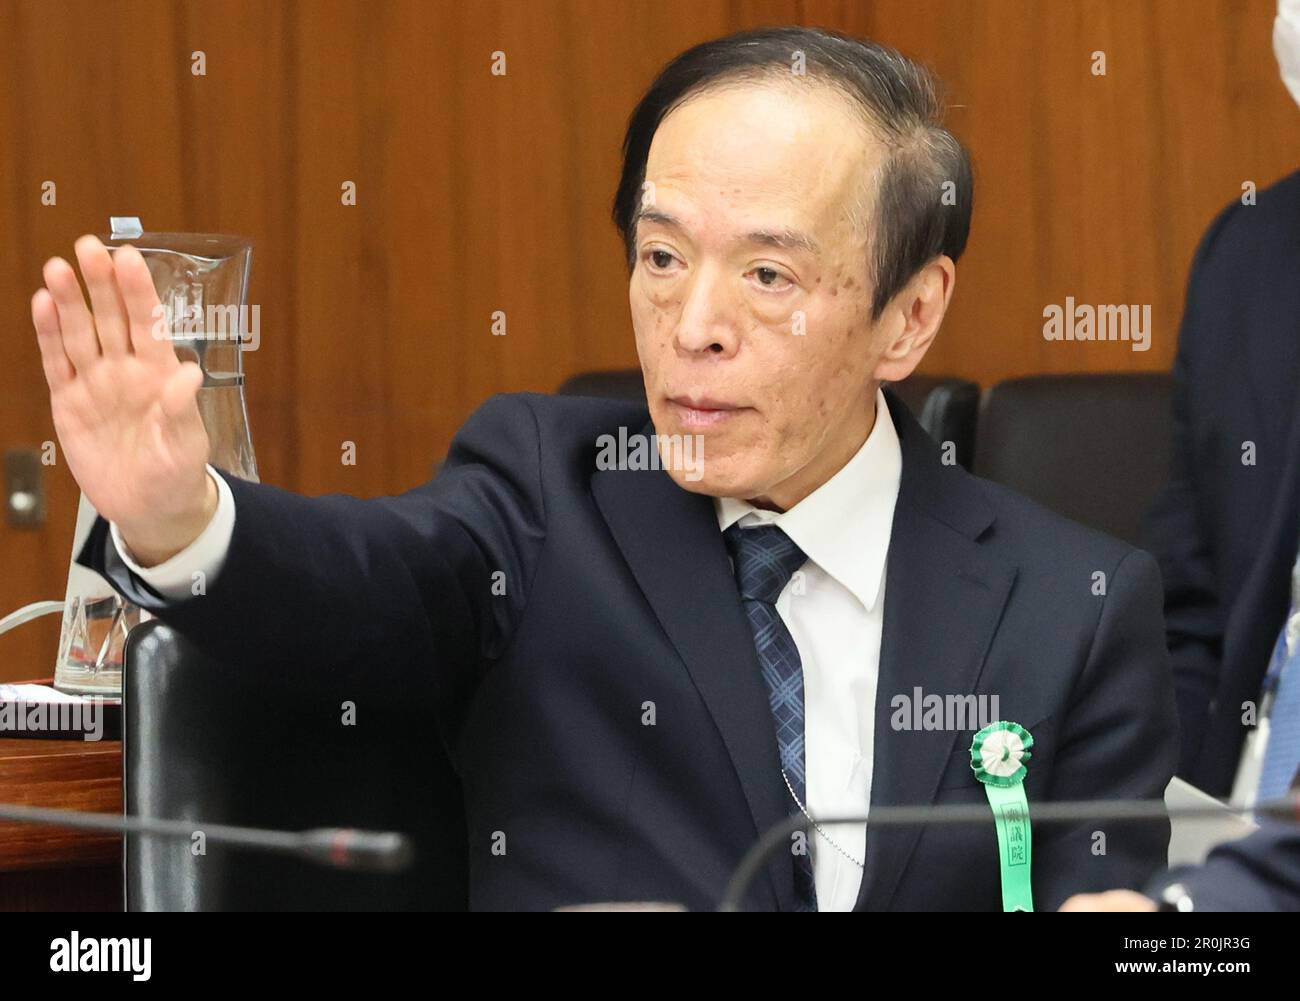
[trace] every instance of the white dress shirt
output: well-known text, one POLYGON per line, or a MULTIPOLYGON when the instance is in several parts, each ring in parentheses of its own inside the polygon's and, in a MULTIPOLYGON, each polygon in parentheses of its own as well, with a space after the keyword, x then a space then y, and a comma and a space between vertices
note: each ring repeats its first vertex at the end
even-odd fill
MULTIPOLYGON (((854 457, 827 482, 783 514, 761 510, 740 499, 716 498, 715 503, 720 529, 771 524, 779 526, 809 559, 802 569, 802 595, 793 578, 778 597, 776 608, 793 637, 801 659, 804 677, 806 804, 812 817, 863 814, 868 810, 872 781, 874 726, 883 618, 885 566, 902 466, 899 442, 883 394, 877 391, 875 427, 854 457)), ((844 825, 813 832, 811 847, 818 908, 822 911, 851 911, 857 900, 865 857, 866 825, 844 825)))
MULTIPOLYGON (((876 421, 865 443, 838 473, 794 507, 782 513, 763 511, 738 498, 714 498, 720 531, 737 522, 743 527, 770 523, 780 526, 809 559, 802 569, 802 595, 792 579, 775 605, 799 651, 804 674, 806 795, 808 811, 815 817, 866 813, 871 797, 875 709, 882 632, 885 566, 902 466, 897 434, 882 392, 876 391, 876 421)), ((190 598, 197 573, 211 586, 224 562, 235 523, 235 501, 225 480, 209 468, 220 494, 214 519, 191 545, 160 565, 143 569, 133 561, 115 525, 110 527, 113 541, 128 568, 168 601, 190 598)), ((810 841, 819 911, 849 911, 856 904, 865 856, 865 825, 846 825, 814 834, 810 841)))

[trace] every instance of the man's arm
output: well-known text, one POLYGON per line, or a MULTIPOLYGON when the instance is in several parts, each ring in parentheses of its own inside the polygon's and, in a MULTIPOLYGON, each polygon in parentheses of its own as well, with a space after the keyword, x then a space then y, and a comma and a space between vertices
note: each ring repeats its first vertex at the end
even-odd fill
POLYGON ((474 414, 456 438, 447 466, 437 480, 400 496, 366 501, 341 496, 310 499, 222 475, 234 503, 226 506, 230 544, 215 578, 201 568, 190 569, 190 593, 180 601, 169 600, 122 561, 125 550, 170 594, 179 593, 168 562, 196 544, 222 508, 208 468, 209 441, 196 403, 203 372, 192 362, 182 363, 157 321, 162 309, 147 264, 136 249, 122 246, 112 257, 97 237, 84 236, 75 243, 87 294, 67 261, 53 257, 42 269, 46 285, 32 296, 32 314, 63 458, 99 515, 78 560, 106 576, 128 598, 177 627, 232 669, 253 668, 290 683, 308 683, 316 671, 348 667, 372 678, 375 671, 426 670, 435 658, 443 665, 472 665, 501 652, 521 611, 544 532, 538 426, 529 405, 519 398, 495 397, 474 414))
MULTIPOLYGON (((1089 653, 1066 710, 1048 792, 1051 800, 1136 799, 1160 800, 1174 771, 1178 750, 1177 715, 1162 627, 1160 576, 1154 561, 1145 551, 1131 550, 1112 572, 1089 653)), ((1170 823, 1126 823, 1102 819, 1077 825, 1035 825, 1033 852, 1035 908, 1054 911, 1066 898, 1078 892, 1123 887, 1137 888, 1166 864, 1170 823)))
POLYGON ((215 580, 199 573, 183 600, 169 600, 131 570, 114 544, 107 522, 99 518, 77 560, 107 577, 123 595, 175 627, 219 660, 305 680, 316 670, 349 668, 382 670, 413 664, 474 662, 500 654, 521 612, 544 534, 538 430, 529 405, 519 397, 497 396, 476 411, 457 435, 442 471, 435 480, 399 496, 365 500, 339 495, 308 498, 220 473, 236 514, 228 545, 215 580))
POLYGON ((1191 433, 1193 377, 1190 373, 1192 340, 1189 329, 1196 322, 1189 312, 1174 369, 1174 393, 1170 476, 1149 511, 1144 527, 1145 539, 1158 559, 1164 583, 1164 610, 1167 638, 1182 730, 1178 774, 1191 776, 1219 676, 1223 628, 1212 545, 1213 534, 1200 518, 1204 502, 1199 496, 1191 433))
POLYGON ((1300 825, 1265 821, 1259 830, 1242 839, 1217 846, 1202 865, 1176 868, 1154 880, 1145 893, 1154 899, 1162 899, 1165 890, 1175 886, 1181 887, 1182 893, 1170 893, 1170 897, 1183 897, 1195 911, 1300 911, 1300 825))
POLYGON ((1061 909, 1065 911, 1152 911, 1157 909, 1156 900, 1180 910, 1224 912, 1300 912, 1300 826, 1267 821, 1260 829, 1247 837, 1215 847, 1202 865, 1180 867, 1161 874, 1149 884, 1143 894, 1127 891, 1110 891, 1099 894, 1082 894, 1070 899, 1061 909))
POLYGON ((1218 590, 1218 574, 1212 543, 1214 532, 1204 519, 1208 498, 1204 496, 1205 482, 1192 442, 1198 380, 1208 377, 1198 370, 1204 344, 1223 333, 1217 312, 1222 288, 1214 255, 1218 236, 1240 205, 1223 213, 1207 232, 1197 252, 1191 270, 1173 374, 1174 382, 1170 470, 1168 479, 1148 513, 1143 526, 1144 541, 1158 561, 1163 578, 1166 631, 1182 729, 1178 774, 1191 776, 1220 674, 1223 616, 1218 590))

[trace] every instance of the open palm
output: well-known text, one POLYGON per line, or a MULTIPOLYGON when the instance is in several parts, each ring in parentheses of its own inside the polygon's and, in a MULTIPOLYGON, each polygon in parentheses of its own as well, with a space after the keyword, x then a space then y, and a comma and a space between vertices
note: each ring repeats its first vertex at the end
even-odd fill
POLYGON ((203 375, 196 363, 179 361, 161 323, 159 300, 144 258, 131 246, 111 254, 94 236, 82 236, 74 246, 89 295, 89 308, 70 263, 54 257, 44 267, 45 286, 34 294, 31 307, 50 395, 54 424, 66 463, 88 499, 104 517, 119 525, 125 537, 159 541, 170 528, 197 534, 210 491, 205 468, 210 446, 195 400, 203 375))

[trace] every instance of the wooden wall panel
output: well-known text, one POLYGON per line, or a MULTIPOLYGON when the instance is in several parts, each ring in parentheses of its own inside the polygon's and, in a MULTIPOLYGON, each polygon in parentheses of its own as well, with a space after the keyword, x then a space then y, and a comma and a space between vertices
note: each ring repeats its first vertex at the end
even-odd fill
POLYGON ((1072 0, 1068 2, 919 0, 906 4, 870 4, 858 29, 926 60, 947 83, 954 106, 949 120, 975 153, 977 178, 975 218, 968 255, 960 264, 955 307, 925 369, 965 373, 983 382, 1041 372, 1164 370, 1172 361, 1189 262, 1198 240, 1215 215, 1240 194, 1245 180, 1264 187, 1300 166, 1300 112, 1281 82, 1272 51, 1272 23, 1276 5, 1270 0, 1072 0), (1077 302, 1151 305, 1154 332, 1150 351, 1134 352, 1127 343, 1046 342, 1042 335, 1042 309, 1068 296, 1077 302), (1091 54, 1106 53, 1106 76, 1091 75, 1091 54))
MULTIPOLYGON (((344 0, 169 2, 161 0, 0 0, 0 384, 0 448, 33 447, 54 436, 27 308, 46 256, 69 253, 78 233, 103 230, 110 213, 138 213, 151 228, 244 233, 256 241, 251 301, 261 308, 262 348, 247 357, 253 434, 265 480, 307 492, 389 493, 422 481, 472 408, 494 391, 549 390, 577 370, 635 365, 620 247, 608 215, 626 116, 656 69, 687 45, 743 27, 794 21, 873 36, 931 64, 949 86, 953 125, 975 152, 978 182, 974 229, 949 323, 924 368, 990 381, 1031 372, 1163 369, 1171 362, 1187 266, 1200 232, 1248 179, 1262 186, 1300 165, 1300 114, 1280 83, 1271 50, 1272 0, 344 0), (1053 344, 1042 340, 1042 308, 1069 295, 1091 303, 1151 304, 1156 335, 1150 352, 1134 353, 1124 344, 1053 344), (40 205, 41 181, 58 182, 58 206, 40 205), (491 52, 506 52, 507 76, 489 75, 491 52), (506 311, 508 335, 491 337, 492 311, 506 311), (1094 50, 1107 52, 1107 76, 1089 74, 1094 50), (357 206, 340 204, 340 184, 357 183, 357 206), (207 54, 207 76, 190 74, 192 51, 207 54), (356 443, 357 465, 340 462, 343 442, 356 443)), ((62 592, 76 502, 72 479, 61 466, 48 473, 49 523, 39 532, 0 527, 0 612, 62 592)), ((0 679, 47 675, 57 633, 52 622, 0 638, 0 679)))

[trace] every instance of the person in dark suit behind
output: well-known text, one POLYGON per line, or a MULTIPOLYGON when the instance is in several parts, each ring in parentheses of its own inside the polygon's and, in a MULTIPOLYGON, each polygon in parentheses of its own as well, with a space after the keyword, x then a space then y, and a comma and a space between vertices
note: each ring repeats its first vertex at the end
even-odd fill
MULTIPOLYGON (((58 431, 71 469, 102 516, 79 558, 218 658, 308 685, 316 672, 407 678, 436 689, 437 728, 462 779, 468 824, 471 907, 538 909, 592 901, 663 900, 715 907, 737 862, 762 831, 798 812, 839 816, 886 804, 984 804, 971 764, 972 731, 989 721, 1013 720, 1034 737, 1025 785, 1029 802, 1160 796, 1174 768, 1177 739, 1154 560, 963 472, 879 383, 906 378, 931 345, 947 308, 970 224, 972 185, 968 154, 940 124, 941 109, 926 72, 888 48, 812 29, 778 27, 707 42, 675 58, 653 84, 630 118, 614 216, 627 245, 630 308, 649 404, 524 394, 493 397, 466 421, 436 479, 396 498, 307 498, 206 469, 207 441, 193 401, 198 375, 148 334, 156 298, 139 254, 78 240, 90 310, 66 261, 50 260, 32 307, 58 431)), ((820 830, 772 860, 747 902, 767 910, 998 909, 1003 904, 993 815, 986 826, 820 830)), ((1074 892, 1140 884, 1164 862, 1169 824, 1035 828, 1031 872, 1035 907, 1053 909, 1074 892)))
POLYGON ((1165 613, 1182 730, 1179 774, 1208 792, 1225 797, 1232 793, 1246 735, 1258 721, 1266 672, 1291 601, 1291 579, 1300 541, 1300 280, 1300 172, 1259 193, 1256 205, 1232 204, 1206 232, 1193 264, 1176 360, 1172 473, 1145 522, 1145 537, 1162 570, 1166 592, 1165 613))
MULTIPOLYGON (((1208 792, 1248 806, 1260 792, 1266 800, 1283 795, 1300 762, 1300 669, 1284 670, 1300 656, 1300 305, 1300 171, 1224 210, 1205 234, 1193 262, 1175 366, 1174 427, 1171 476, 1147 516, 1144 538, 1160 563, 1166 592, 1165 613, 1183 735, 1178 773, 1208 792), (1268 726, 1256 728, 1266 714, 1268 726)), ((1300 0, 1280 0, 1273 44, 1286 86, 1300 104, 1300 0)))

